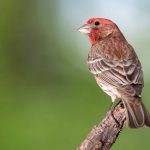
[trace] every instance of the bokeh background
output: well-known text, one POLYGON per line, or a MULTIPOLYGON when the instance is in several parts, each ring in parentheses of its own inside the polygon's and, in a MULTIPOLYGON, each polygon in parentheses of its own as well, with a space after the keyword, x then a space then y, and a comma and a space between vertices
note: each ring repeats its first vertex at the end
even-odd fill
MULTIPOLYGON (((121 1, 117 0, 108 1, 96 0, 77 1, 69 0, 1 0, 0 3, 0 150, 7 150, 75 150, 91 129, 95 125, 104 117, 110 104, 110 98, 100 90, 92 76, 88 70, 86 62, 87 55, 90 45, 87 39, 75 30, 79 27, 89 18, 94 17, 103 17, 108 18, 116 22, 128 40, 134 47, 142 63, 145 77, 145 86, 143 92, 143 98, 146 106, 150 109, 150 76, 150 1, 132 0, 121 1)), ((113 145, 112 150, 133 150, 150 149, 150 129, 146 128, 138 129, 134 130, 126 128, 122 132, 115 145, 113 145)))

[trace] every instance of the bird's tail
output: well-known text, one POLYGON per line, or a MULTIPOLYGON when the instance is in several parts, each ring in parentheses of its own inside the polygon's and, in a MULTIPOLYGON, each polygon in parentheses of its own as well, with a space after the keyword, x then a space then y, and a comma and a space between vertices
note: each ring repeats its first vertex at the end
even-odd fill
POLYGON ((123 100, 123 101, 127 111, 127 115, 128 125, 130 128, 137 128, 141 127, 145 125, 148 127, 150 127, 150 114, 146 109, 142 101, 141 102, 141 97, 129 97, 124 99, 123 100))

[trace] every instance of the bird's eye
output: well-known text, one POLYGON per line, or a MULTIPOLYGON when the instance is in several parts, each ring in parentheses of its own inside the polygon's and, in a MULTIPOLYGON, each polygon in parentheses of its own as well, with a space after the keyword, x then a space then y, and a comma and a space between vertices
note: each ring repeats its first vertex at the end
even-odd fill
POLYGON ((97 21, 94 23, 96 26, 100 25, 100 23, 101 22, 97 21))

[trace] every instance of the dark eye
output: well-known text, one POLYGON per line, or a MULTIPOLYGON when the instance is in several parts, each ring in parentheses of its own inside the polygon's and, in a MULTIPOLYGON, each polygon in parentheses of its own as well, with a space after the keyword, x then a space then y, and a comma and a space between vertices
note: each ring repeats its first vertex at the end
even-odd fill
POLYGON ((101 22, 97 21, 94 23, 96 26, 100 25, 100 23, 101 22))

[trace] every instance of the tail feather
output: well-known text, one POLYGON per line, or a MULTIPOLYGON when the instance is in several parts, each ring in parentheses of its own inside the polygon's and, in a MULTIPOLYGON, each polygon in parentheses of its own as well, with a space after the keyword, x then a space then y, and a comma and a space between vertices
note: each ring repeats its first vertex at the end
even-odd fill
POLYGON ((140 97, 130 97, 127 99, 123 99, 123 101, 125 105, 127 112, 127 116, 128 124, 130 128, 137 128, 141 127, 145 125, 149 127, 150 127, 150 115, 148 111, 146 109, 143 103, 142 102, 140 97))
POLYGON ((144 109, 145 121, 145 125, 148 127, 150 127, 150 114, 146 109, 143 103, 142 102, 143 111, 144 109))

